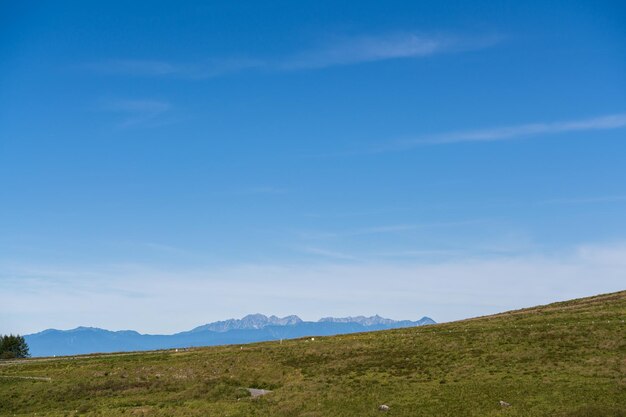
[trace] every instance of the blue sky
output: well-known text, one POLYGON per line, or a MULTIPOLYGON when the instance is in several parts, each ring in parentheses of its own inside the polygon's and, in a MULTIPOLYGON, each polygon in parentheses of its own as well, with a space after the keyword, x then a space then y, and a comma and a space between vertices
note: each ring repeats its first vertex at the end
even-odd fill
POLYGON ((23 2, 0 3, 0 332, 27 332, 84 325, 169 333, 209 321, 258 312, 315 319, 329 315, 378 314, 405 319, 427 315, 442 321, 626 288, 626 25, 626 9, 620 1, 388 2, 123 2, 23 2))

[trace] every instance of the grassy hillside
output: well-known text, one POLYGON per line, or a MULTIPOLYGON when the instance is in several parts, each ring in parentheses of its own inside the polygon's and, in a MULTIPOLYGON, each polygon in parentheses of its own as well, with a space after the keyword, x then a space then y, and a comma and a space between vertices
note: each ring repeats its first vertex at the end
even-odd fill
POLYGON ((0 415, 99 416, 373 416, 557 416, 626 416, 626 291, 447 324, 379 332, 238 346, 198 348, 192 350, 100 355, 84 357, 29 360, 0 364, 0 415), (268 395, 253 399, 244 388, 260 388, 272 390, 268 395), (384 414, 376 408, 386 403, 391 409, 384 414), (499 399, 511 403, 510 407, 500 407, 499 399))

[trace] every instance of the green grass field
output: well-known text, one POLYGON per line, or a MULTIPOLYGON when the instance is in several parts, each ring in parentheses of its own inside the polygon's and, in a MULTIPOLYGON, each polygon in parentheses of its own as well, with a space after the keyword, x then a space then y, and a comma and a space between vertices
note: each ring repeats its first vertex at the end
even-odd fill
POLYGON ((548 416, 566 417, 626 416, 626 295, 626 291, 464 321, 423 327, 331 337, 321 337, 237 346, 198 348, 178 352, 168 351, 25 360, 0 364, 0 416, 66 416, 81 415, 104 416, 294 416, 320 417, 347 416, 548 416), (274 392, 259 398, 251 398, 245 388, 265 388, 274 392), (389 412, 377 411, 380 404, 388 404, 389 412), (510 407, 500 407, 500 399, 510 403, 510 407), (27 379, 23 377, 37 377, 50 379, 27 379))

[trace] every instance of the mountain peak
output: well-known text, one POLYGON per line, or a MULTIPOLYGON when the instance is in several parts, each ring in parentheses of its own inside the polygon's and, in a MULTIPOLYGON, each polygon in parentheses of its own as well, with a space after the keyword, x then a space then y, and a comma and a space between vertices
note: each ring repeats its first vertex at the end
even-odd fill
POLYGON ((363 316, 359 316, 351 317, 353 316, 339 318, 331 317, 325 317, 320 319, 319 322, 349 323, 356 323, 360 324, 364 326, 385 325, 390 325, 396 323, 397 321, 379 316, 377 313, 376 315, 368 317, 363 316))
POLYGON ((268 317, 263 314, 257 313, 247 315, 240 319, 231 319, 209 323, 195 328, 191 331, 194 332, 206 331, 223 332, 234 330, 239 330, 260 329, 269 326, 286 326, 293 325, 303 322, 297 315, 292 315, 280 318, 274 315, 268 317))

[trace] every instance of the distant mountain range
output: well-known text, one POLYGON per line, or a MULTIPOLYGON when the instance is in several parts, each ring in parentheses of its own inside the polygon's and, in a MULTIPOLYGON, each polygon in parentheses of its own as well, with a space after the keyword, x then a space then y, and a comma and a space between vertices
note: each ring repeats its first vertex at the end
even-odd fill
POLYGON ((269 317, 262 314, 252 314, 246 316, 241 319, 231 319, 223 321, 219 321, 203 325, 192 329, 191 332, 213 331, 214 332, 226 332, 232 330, 239 330, 244 329, 248 330, 261 329, 268 326, 279 326, 296 325, 304 322, 298 316, 292 315, 281 318, 273 315, 269 317))
POLYGON ((268 317, 262 314, 252 314, 239 319, 232 319, 205 324, 191 330, 170 335, 157 335, 141 334, 133 330, 113 331, 89 327, 80 327, 70 330, 49 329, 41 332, 24 336, 29 346, 31 356, 54 356, 112 352, 149 350, 247 343, 312 336, 325 336, 426 325, 436 323, 431 318, 425 317, 416 321, 405 320, 397 321, 376 316, 368 317, 363 316, 339 318, 327 317, 315 322, 307 322, 294 315, 281 318, 274 316, 268 317))

